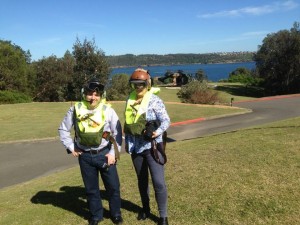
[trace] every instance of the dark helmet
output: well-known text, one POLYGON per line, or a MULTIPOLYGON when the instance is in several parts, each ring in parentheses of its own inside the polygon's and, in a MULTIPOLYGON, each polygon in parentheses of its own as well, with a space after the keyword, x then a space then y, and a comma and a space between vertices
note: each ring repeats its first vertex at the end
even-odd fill
POLYGON ((99 82, 101 81, 97 80, 99 79, 93 78, 85 85, 84 89, 84 93, 90 92, 91 91, 95 91, 102 94, 104 91, 104 85, 99 82))
POLYGON ((144 83, 146 87, 147 85, 148 87, 148 89, 151 85, 151 79, 150 75, 148 71, 141 68, 137 68, 132 74, 129 80, 130 85, 131 84, 144 83))

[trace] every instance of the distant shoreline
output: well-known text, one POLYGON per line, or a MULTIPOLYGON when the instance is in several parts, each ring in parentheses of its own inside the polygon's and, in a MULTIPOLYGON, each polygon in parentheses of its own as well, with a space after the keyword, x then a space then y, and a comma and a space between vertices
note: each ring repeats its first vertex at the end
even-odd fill
MULTIPOLYGON (((142 65, 126 66, 115 66, 109 67, 112 69, 124 68, 128 68, 145 67, 162 66, 176 66, 185 65, 188 63, 177 63, 179 64, 173 63, 175 64, 152 64, 142 65)), ((245 63, 256 62, 254 61, 225 61, 227 62, 210 63, 189 63, 187 64, 194 65, 203 65, 220 64, 228 64, 241 63, 245 63)))
MULTIPOLYGON (((152 77, 163 77, 168 72, 184 71, 182 72, 189 75, 196 74, 197 71, 202 70, 205 74, 209 80, 215 82, 224 79, 228 79, 229 74, 238 68, 245 68, 251 70, 255 70, 256 66, 255 62, 251 61, 243 62, 237 62, 229 61, 225 63, 224 62, 205 64, 201 63, 187 64, 178 64, 166 65, 160 64, 156 66, 148 65, 143 66, 144 69, 149 70, 152 77)), ((125 74, 130 75, 136 68, 136 66, 131 66, 129 67, 125 67, 111 68, 112 72, 111 71, 111 76, 118 74, 125 74)))

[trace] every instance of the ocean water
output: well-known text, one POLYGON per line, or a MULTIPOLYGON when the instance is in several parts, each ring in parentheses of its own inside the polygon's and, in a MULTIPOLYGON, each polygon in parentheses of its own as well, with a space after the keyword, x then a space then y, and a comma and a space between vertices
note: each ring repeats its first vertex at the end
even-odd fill
MULTIPOLYGON (((187 74, 195 74, 199 69, 203 70, 206 75, 207 76, 209 81, 217 82, 218 81, 222 79, 227 79, 230 73, 236 69, 240 67, 242 67, 246 68, 250 70, 255 69, 255 62, 244 62, 242 63, 236 63, 214 64, 188 64, 178 65, 156 66, 151 66, 143 67, 144 69, 149 70, 150 73, 152 77, 163 77, 166 72, 169 71, 175 72, 179 70, 183 71, 187 74)), ((114 68, 112 71, 112 75, 122 73, 130 75, 137 68, 135 67, 126 67, 122 68, 114 68)))

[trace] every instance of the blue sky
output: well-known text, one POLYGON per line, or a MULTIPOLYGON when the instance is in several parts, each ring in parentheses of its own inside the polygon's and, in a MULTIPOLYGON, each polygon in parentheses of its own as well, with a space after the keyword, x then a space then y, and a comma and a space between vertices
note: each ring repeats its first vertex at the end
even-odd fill
POLYGON ((294 22, 300 22, 300 0, 213 0, 209 1, 193 0, 81 0, 54 0, 48 1, 28 0, 24 1, 14 0, 1 0, 0 17, 0 39, 8 40, 26 50, 30 50, 33 61, 53 55, 61 58, 67 50, 72 51, 72 47, 78 37, 81 41, 94 39, 97 47, 104 51, 105 55, 142 54, 199 53, 243 51, 256 51, 266 35, 272 33, 291 28, 294 22))

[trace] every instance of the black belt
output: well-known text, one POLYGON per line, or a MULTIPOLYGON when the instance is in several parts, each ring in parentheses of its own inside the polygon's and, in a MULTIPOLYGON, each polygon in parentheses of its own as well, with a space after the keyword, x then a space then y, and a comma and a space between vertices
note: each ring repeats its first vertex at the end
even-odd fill
POLYGON ((85 153, 91 153, 89 154, 95 155, 100 153, 104 151, 104 150, 108 150, 109 149, 107 145, 106 147, 105 147, 101 149, 97 150, 83 151, 85 153))

